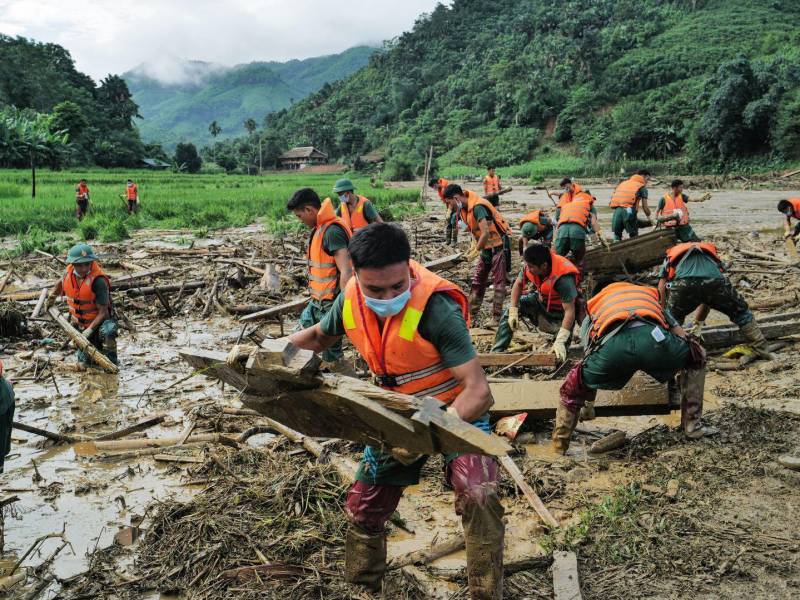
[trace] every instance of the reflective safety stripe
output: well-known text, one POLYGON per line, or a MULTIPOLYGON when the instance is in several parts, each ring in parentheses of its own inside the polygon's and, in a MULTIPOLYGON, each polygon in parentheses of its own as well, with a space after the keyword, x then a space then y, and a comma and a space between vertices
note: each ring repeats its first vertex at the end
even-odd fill
POLYGON ((423 313, 423 312, 409 306, 406 310, 398 332, 399 337, 408 341, 413 341, 416 332, 423 313))
POLYGON ((350 298, 345 298, 343 305, 342 316, 345 329, 355 329, 356 326, 353 311, 352 302, 350 298))
POLYGON ((329 283, 338 280, 338 275, 327 277, 320 277, 312 275, 308 276, 309 281, 314 281, 320 283, 329 283))
MULTIPOLYGON (((392 378, 397 386, 402 385, 420 379, 424 378, 442 371, 446 368, 442 363, 437 363, 429 367, 412 372, 398 375, 389 375, 383 377, 392 378)), ((382 376, 378 376, 377 379, 381 380, 382 376)))
POLYGON ((331 268, 337 266, 335 262, 319 262, 308 260, 308 266, 314 268, 331 268))
POLYGON ((460 384, 454 379, 450 379, 440 384, 414 393, 414 397, 434 396, 451 390, 455 388, 460 384))

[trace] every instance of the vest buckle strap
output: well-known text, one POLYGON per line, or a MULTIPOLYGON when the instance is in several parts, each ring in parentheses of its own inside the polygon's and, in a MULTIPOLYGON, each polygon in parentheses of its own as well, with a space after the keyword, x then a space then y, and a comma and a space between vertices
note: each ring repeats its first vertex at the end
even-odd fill
POLYGON ((398 381, 397 377, 393 375, 374 375, 373 380, 374 384, 380 387, 399 387, 400 383, 398 381))

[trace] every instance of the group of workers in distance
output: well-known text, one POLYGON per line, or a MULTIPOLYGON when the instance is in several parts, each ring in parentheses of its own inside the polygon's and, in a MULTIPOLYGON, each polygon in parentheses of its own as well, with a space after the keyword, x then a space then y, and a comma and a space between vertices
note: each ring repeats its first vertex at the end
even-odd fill
MULTIPOLYGON (((80 222, 88 213, 91 205, 90 200, 90 191, 86 179, 81 179, 75 188, 76 208, 76 217, 80 222)), ((139 208, 139 198, 137 185, 131 179, 127 179, 124 193, 120 197, 124 200, 128 215, 137 212, 139 208)))
MULTIPOLYGON (((498 209, 486 198, 440 178, 431 182, 448 208, 448 229, 468 231, 474 240, 466 258, 476 261, 469 293, 414 261, 408 237, 400 226, 384 223, 372 202, 359 194, 351 180, 341 179, 333 187, 339 206, 307 187, 295 191, 286 206, 311 232, 307 252, 309 301, 290 340, 295 346, 319 352, 331 367, 342 361, 342 339, 346 337, 371 370, 376 385, 401 393, 438 398, 447 412, 489 433, 490 388, 468 330, 481 308, 490 276, 492 284, 491 320, 498 325, 493 351, 504 351, 523 316, 538 329, 556 336, 551 350, 564 362, 576 324, 585 350, 583 358, 568 372, 561 387, 552 439, 554 450, 566 454, 578 419, 593 419, 596 390, 619 390, 640 370, 661 382, 674 382, 670 391, 680 396, 683 431, 692 440, 703 436, 701 419, 706 356, 699 338, 682 329, 683 320, 694 311, 694 332, 698 334, 710 307, 721 311, 737 324, 759 357, 770 359, 769 349, 747 305, 728 280, 714 244, 700 241, 690 226, 682 184, 676 180, 656 211, 659 219, 682 239, 666 253, 657 288, 617 281, 596 286, 587 302, 581 287, 586 234, 599 235, 593 196, 573 181, 564 179, 555 219, 544 219, 541 211, 532 211, 521 218, 523 264, 513 285, 507 310, 503 310, 514 233, 498 209)), ((345 570, 347 580, 379 590, 386 568, 386 525, 407 486, 416 484, 427 458, 400 448, 366 447, 345 505, 349 526, 346 537, 345 570)), ((494 458, 476 454, 444 455, 446 481, 454 491, 456 511, 464 528, 469 591, 474 600, 502 598, 504 511, 497 494, 498 467, 494 458)), ((71 318, 96 347, 116 363, 116 327, 111 299, 112 284, 89 246, 79 243, 68 252, 66 274, 50 291, 48 306, 65 295, 71 318)), ((638 234, 637 206, 647 210, 647 172, 639 172, 619 186, 613 195, 615 237, 638 234)), ((800 220, 800 198, 780 202, 789 235, 800 235, 800 225, 789 231, 791 219, 800 220)), ((254 349, 236 345, 227 358, 231 365, 254 349)), ((495 190, 500 180, 486 182, 495 190)))

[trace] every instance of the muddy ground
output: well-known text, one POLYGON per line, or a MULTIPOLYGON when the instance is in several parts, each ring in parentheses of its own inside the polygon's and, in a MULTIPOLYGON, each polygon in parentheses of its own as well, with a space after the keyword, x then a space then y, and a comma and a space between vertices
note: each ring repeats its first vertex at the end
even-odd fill
MULTIPOLYGON (((159 286, 202 279, 203 287, 164 294, 165 304, 154 297, 115 293, 115 304, 125 329, 120 338, 120 375, 75 370, 74 350, 66 347, 66 337, 48 320, 29 321, 23 337, 3 337, 1 355, 17 395, 16 421, 75 437, 94 438, 163 412, 166 420, 136 436, 182 438, 192 423, 191 435, 217 433, 242 442, 201 444, 159 453, 95 448, 91 443, 58 443, 15 429, 1 482, 0 497, 17 496, 5 509, 3 568, 6 575, 42 536, 14 574, 27 576, 8 593, 11 598, 78 598, 369 598, 374 596, 342 583, 343 498, 347 489, 330 466, 279 435, 264 433, 258 417, 241 413, 235 392, 192 372, 176 355, 181 346, 226 350, 238 340, 278 335, 295 327, 294 319, 245 327, 229 312, 245 304, 275 305, 302 294, 304 234, 274 240, 258 226, 215 232, 213 239, 193 239, 189 232, 141 232, 124 244, 95 246, 112 277, 166 265, 173 270, 156 278, 159 286), (256 273, 245 268, 246 288, 237 290, 227 283, 233 259, 258 268, 272 261, 280 267, 280 290, 262 291, 256 273), (267 562, 280 563, 250 579, 226 571, 267 562)), ((587 423, 566 458, 552 455, 547 444, 551 423, 530 423, 514 459, 564 528, 549 535, 508 479, 501 489, 507 517, 507 598, 552 598, 548 558, 552 549, 567 548, 577 552, 584 598, 794 598, 800 595, 799 474, 776 464, 778 455, 800 451, 800 395, 797 390, 798 339, 791 335, 774 360, 731 371, 731 363, 715 356, 706 385, 706 439, 687 443, 677 431, 678 415, 601 419, 587 423), (628 432, 629 444, 599 458, 585 452, 597 435, 616 428, 628 432)), ((775 204, 788 193, 778 190, 722 190, 690 187, 689 196, 713 195, 708 201, 689 205, 696 231, 720 245, 734 281, 759 315, 797 310, 800 270, 776 262, 784 259, 775 204), (774 262, 744 256, 742 250, 774 254, 774 262)), ((427 464, 423 483, 407 490, 391 532, 389 554, 394 557, 459 531, 450 493, 442 483, 440 457, 427 464)), ((423 567, 391 572, 383 597, 465 597, 462 551, 423 567)), ((438 199, 429 201, 426 215, 405 224, 420 260, 433 259, 453 252, 441 242, 442 208, 438 199)), ((15 273, 3 293, 29 289, 54 279, 63 267, 52 258, 35 255, 14 261, 15 273)), ((531 208, 550 204, 543 191, 517 184, 500 206, 512 221, 531 208)), ((546 351, 552 341, 542 334, 523 332, 518 341, 546 351)), ((336 441, 325 449, 357 460, 360 448, 336 441)), ((462 263, 447 275, 466 287, 470 268, 462 263)), ((612 189, 594 181, 590 186, 603 207, 612 189)), ((547 378, 549 374, 518 369, 501 376, 547 378)), ((29 316, 34 302, 3 306, 29 316)), ((476 343, 485 350, 491 337, 476 335, 476 343)), ((713 312, 709 323, 725 323, 726 317, 713 312)), ((600 222, 608 229, 608 214, 601 209, 600 222)))

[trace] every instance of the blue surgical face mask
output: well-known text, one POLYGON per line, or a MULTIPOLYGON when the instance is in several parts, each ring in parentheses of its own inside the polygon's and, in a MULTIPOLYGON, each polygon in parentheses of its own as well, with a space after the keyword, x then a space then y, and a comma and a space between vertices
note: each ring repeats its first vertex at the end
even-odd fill
POLYGON ((364 295, 365 302, 368 308, 374 312, 380 318, 387 318, 398 314, 404 309, 411 297, 411 282, 409 282, 409 286, 407 290, 395 297, 387 300, 374 298, 364 295))
POLYGON ((346 194, 339 194, 338 197, 341 203, 346 203, 348 200, 348 195, 346 194))

